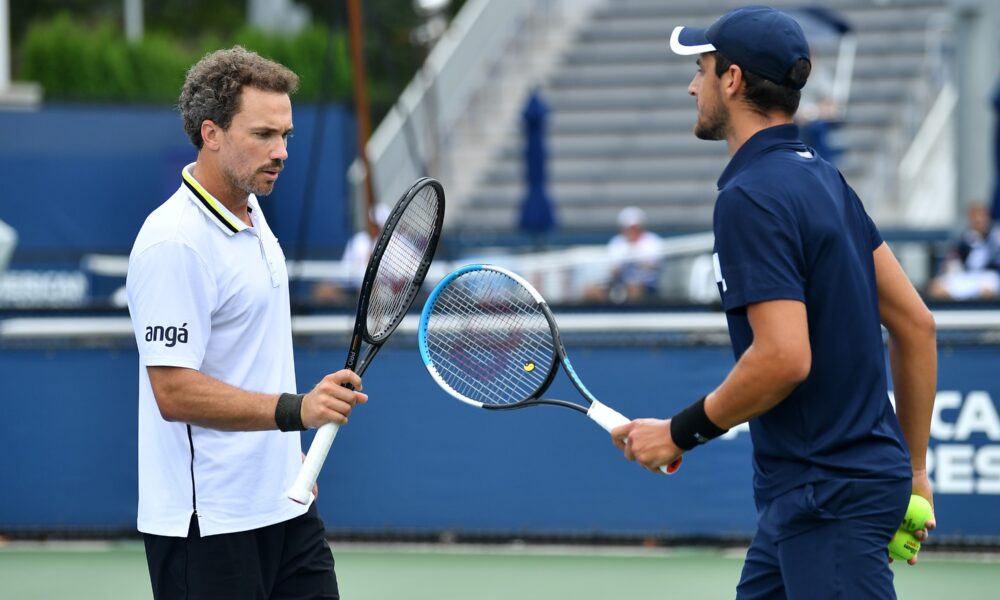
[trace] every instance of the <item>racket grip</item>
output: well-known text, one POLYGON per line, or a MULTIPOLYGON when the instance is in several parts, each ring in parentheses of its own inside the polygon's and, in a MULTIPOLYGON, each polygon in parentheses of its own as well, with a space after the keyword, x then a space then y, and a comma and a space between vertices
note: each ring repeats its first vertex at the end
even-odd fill
POLYGON ((588 416, 597 423, 609 433, 615 428, 629 423, 630 419, 613 409, 597 401, 593 401, 587 413, 588 416))
MULTIPOLYGON (((613 409, 595 400, 588 410, 587 415, 596 422, 609 433, 615 428, 632 422, 625 416, 613 409)), ((674 474, 680 467, 683 459, 679 456, 678 459, 668 465, 660 465, 659 470, 665 474, 674 474)))
POLYGON ((299 471, 294 483, 286 492, 287 497, 296 502, 305 505, 310 503, 312 499, 312 490, 317 481, 319 473, 323 465, 334 440, 339 430, 339 425, 332 423, 327 423, 318 429, 299 471))

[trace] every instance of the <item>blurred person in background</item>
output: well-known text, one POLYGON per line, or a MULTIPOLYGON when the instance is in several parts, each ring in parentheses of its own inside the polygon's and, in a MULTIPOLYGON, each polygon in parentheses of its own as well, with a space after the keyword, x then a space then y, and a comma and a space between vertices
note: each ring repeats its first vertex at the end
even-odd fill
POLYGON ((16 231, 0 219, 0 277, 6 271, 15 248, 17 244, 18 237, 16 231))
MULTIPOLYGON (((756 6, 732 10, 707 29, 676 27, 669 43, 675 54, 697 57, 697 70, 688 89, 698 107, 694 133, 701 140, 726 140, 731 159, 719 179, 714 218, 716 278, 737 363, 718 387, 667 419, 639 419, 612 430, 613 442, 625 455, 653 472, 742 423, 750 422, 758 526, 747 552, 736 596, 739 600, 784 598, 895 599, 887 547, 905 515, 911 492, 933 500, 926 462, 938 366, 934 320, 857 197, 838 170, 801 142, 793 118, 811 69, 809 48, 799 23, 778 10, 756 6), (890 403, 882 325, 886 327, 897 412, 890 403)), ((936 524, 932 518, 915 535, 922 541, 936 524)))
POLYGON ((656 234, 646 229, 646 214, 642 209, 635 207, 626 207, 620 211, 617 220, 620 232, 611 238, 607 245, 607 257, 611 266, 609 278, 605 284, 593 287, 586 292, 586 299, 593 301, 610 301, 617 304, 642 301, 656 296, 661 273, 662 253, 662 239, 656 234))
POLYGON ((943 262, 940 274, 931 281, 928 287, 928 293, 933 299, 952 300, 994 299, 1000 292, 1000 229, 993 224, 989 211, 984 205, 976 203, 970 206, 967 213, 968 223, 943 262))
POLYGON ((378 229, 373 237, 367 225, 355 233, 346 244, 340 263, 342 276, 336 280, 318 282, 313 288, 312 296, 314 301, 319 304, 341 304, 354 302, 363 280, 371 254, 374 248, 375 241, 390 213, 390 209, 381 203, 375 206, 372 222, 377 224, 378 229))
POLYGON ((839 118, 842 108, 835 103, 832 93, 832 74, 826 69, 814 63, 809 86, 803 90, 799 109, 795 116, 795 121, 799 128, 801 140, 813 149, 822 157, 835 166, 844 152, 836 143, 836 131, 842 124, 839 118))
POLYGON ((368 400, 364 394, 342 387, 348 383, 361 390, 361 378, 346 369, 326 376, 308 394, 296 394, 287 274, 283 253, 262 212, 257 198, 271 193, 288 157, 287 142, 293 130, 290 96, 298 86, 297 74, 238 46, 206 55, 188 71, 178 103, 185 130, 197 150, 197 161, 183 168, 179 190, 147 217, 130 254, 127 282, 128 303, 139 351, 139 483, 138 528, 143 534, 153 594, 156 599, 339 598, 333 558, 315 504, 300 505, 285 497, 302 464, 300 431, 330 423, 344 424, 354 405, 368 400))

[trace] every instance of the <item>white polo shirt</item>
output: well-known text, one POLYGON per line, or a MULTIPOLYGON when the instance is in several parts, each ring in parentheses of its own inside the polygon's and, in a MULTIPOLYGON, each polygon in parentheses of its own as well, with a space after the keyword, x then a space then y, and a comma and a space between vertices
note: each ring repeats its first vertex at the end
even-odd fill
POLYGON ((197 513, 202 536, 249 530, 281 522, 302 514, 307 509, 284 496, 301 466, 300 434, 276 432, 225 432, 162 419, 154 397, 146 366, 188 367, 244 390, 265 393, 295 392, 288 282, 284 256, 253 195, 249 199, 253 227, 248 227, 214 198, 191 176, 192 164, 182 170, 183 183, 175 194, 149 215, 139 233, 130 256, 127 280, 128 303, 139 351, 139 484, 138 531, 179 538, 187 535, 192 512, 197 513))

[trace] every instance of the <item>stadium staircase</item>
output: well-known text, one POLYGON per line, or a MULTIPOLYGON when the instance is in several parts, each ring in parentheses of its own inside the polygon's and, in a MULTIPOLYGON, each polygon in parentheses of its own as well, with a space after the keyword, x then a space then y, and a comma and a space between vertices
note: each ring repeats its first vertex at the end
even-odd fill
MULTIPOLYGON (((674 25, 707 25, 735 3, 713 1, 603 0, 591 11, 544 80, 541 93, 551 107, 548 142, 550 195, 555 202, 561 234, 595 235, 613 232, 617 212, 625 205, 641 206, 649 215, 651 229, 664 233, 710 229, 716 180, 728 160, 725 144, 700 141, 690 133, 696 116, 694 101, 685 90, 695 71, 694 57, 673 56, 667 44, 674 25)), ((909 131, 919 124, 925 104, 913 109, 915 90, 927 78, 932 59, 928 31, 946 15, 946 0, 834 0, 823 4, 841 14, 853 27, 858 39, 850 96, 836 139, 847 150, 838 163, 847 178, 865 197, 865 190, 884 191, 877 183, 895 169, 909 131)), ((524 194, 521 123, 514 118, 465 196, 454 227, 466 236, 515 233, 519 206, 524 194)), ((832 64, 836 57, 833 50, 814 49, 814 65, 832 64)), ((804 3, 774 0, 775 7, 798 8, 804 3)))

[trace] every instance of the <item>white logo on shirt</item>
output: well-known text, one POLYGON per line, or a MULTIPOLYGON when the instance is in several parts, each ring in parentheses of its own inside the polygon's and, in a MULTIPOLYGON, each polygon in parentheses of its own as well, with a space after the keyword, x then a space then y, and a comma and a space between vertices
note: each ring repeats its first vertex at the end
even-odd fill
POLYGON ((713 253, 713 263, 715 278, 716 283, 720 283, 722 288, 723 293, 727 291, 727 285, 722 273, 719 257, 718 253, 713 253))

